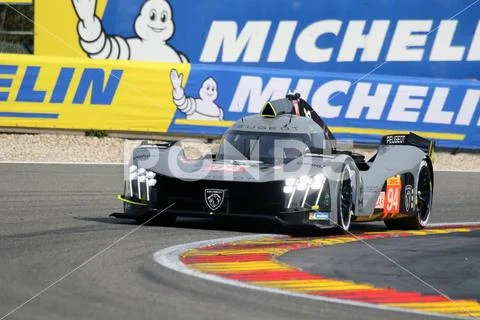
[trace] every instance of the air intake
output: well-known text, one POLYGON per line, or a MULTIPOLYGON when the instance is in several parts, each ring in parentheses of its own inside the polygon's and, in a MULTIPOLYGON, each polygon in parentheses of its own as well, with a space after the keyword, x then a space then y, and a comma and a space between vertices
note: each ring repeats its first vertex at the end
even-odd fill
POLYGON ((270 118, 274 118, 282 114, 291 114, 293 106, 291 101, 287 99, 279 99, 281 100, 277 100, 269 102, 265 105, 261 113, 262 118, 263 117, 270 118))
POLYGON ((270 102, 268 102, 264 107, 261 113, 262 117, 273 118, 275 118, 277 114, 276 115, 276 111, 270 102))

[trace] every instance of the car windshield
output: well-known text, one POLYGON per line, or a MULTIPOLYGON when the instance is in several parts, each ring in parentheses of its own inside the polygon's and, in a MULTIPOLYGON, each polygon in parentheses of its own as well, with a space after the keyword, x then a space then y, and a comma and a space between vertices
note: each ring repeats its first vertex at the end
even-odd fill
POLYGON ((219 151, 218 160, 253 160, 268 164, 283 163, 289 162, 303 155, 308 149, 308 147, 311 143, 311 138, 309 134, 276 133, 264 132, 256 132, 238 131, 232 130, 225 135, 219 151))

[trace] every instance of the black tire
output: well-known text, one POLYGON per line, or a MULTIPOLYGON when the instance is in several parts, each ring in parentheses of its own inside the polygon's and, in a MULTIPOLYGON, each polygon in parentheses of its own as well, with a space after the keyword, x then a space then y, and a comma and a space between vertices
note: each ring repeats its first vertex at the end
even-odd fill
POLYGON ((337 220, 338 228, 344 231, 348 231, 350 227, 352 218, 352 211, 353 205, 352 194, 352 184, 350 179, 350 175, 348 170, 345 166, 340 177, 338 199, 338 209, 337 220))
POLYGON ((427 161, 423 160, 420 165, 417 177, 417 184, 415 189, 416 193, 416 204, 415 215, 405 218, 399 219, 385 220, 384 223, 388 229, 412 229, 417 230, 425 228, 427 226, 430 216, 432 206, 433 192, 433 182, 432 171, 427 161))

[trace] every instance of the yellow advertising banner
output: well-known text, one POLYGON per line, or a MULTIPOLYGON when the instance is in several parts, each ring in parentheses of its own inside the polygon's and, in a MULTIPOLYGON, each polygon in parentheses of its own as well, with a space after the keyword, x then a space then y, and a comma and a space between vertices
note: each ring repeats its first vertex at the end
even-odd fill
POLYGON ((22 4, 29 5, 33 4, 33 0, 7 0, 3 1, 0 1, 0 4, 19 4, 24 5, 22 4))
MULTIPOLYGON (((80 45, 77 29, 79 21, 71 0, 35 0, 34 13, 35 11, 35 55, 46 55, 63 56, 80 58, 87 57, 82 49, 80 45)), ((108 1, 106 0, 98 0, 91 2, 96 5, 96 15, 102 17, 108 1)))
POLYGON ((163 132, 167 131, 176 110, 172 97, 170 74, 173 68, 184 75, 183 84, 187 80, 190 70, 190 64, 173 64, 65 58, 61 57, 46 57, 2 54, 0 58, 0 126, 7 127, 58 128, 68 129, 127 130, 134 131, 163 132))

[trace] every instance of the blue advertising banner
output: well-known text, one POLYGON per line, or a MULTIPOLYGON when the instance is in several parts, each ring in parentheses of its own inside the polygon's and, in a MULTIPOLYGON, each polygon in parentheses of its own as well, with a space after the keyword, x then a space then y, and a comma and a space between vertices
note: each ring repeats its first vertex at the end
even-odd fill
POLYGON ((442 147, 474 149, 480 147, 480 81, 443 80, 424 78, 381 76, 364 76, 357 74, 321 73, 317 72, 203 65, 192 65, 188 79, 184 88, 176 79, 184 77, 174 69, 171 72, 172 98, 177 110, 168 131, 172 133, 221 134, 235 121, 246 115, 259 113, 267 101, 284 97, 289 90, 299 92, 312 106, 331 128, 338 138, 367 143, 379 143, 381 135, 412 131, 437 141, 438 145, 442 147))
POLYGON ((376 69, 375 74, 382 74, 464 79, 479 78, 480 64, 480 28, 479 19, 480 5, 472 0, 424 0, 420 2, 416 0, 393 1, 377 0, 354 1, 348 0, 331 1, 327 0, 244 0, 240 1, 226 0, 205 0, 201 1, 181 0, 170 1, 171 11, 163 7, 153 0, 109 0, 106 6, 102 22, 107 34, 142 38, 142 31, 136 20, 139 15, 165 12, 165 19, 174 21, 171 38, 166 39, 175 50, 182 53, 192 63, 231 64, 278 68, 317 70, 321 71, 365 73, 376 69))

